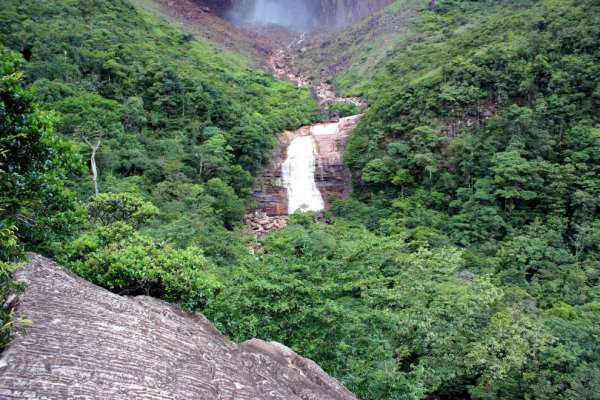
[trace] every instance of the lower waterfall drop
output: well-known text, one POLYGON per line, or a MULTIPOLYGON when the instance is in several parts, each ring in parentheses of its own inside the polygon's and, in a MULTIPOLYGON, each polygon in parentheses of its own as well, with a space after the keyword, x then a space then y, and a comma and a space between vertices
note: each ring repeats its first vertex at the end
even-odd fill
POLYGON ((321 193, 317 187, 315 180, 315 146, 314 139, 310 136, 302 136, 294 139, 290 144, 287 150, 287 159, 282 165, 282 173, 284 186, 286 187, 288 196, 288 213, 291 214, 300 209, 307 211, 318 211, 323 210, 325 206, 321 193))

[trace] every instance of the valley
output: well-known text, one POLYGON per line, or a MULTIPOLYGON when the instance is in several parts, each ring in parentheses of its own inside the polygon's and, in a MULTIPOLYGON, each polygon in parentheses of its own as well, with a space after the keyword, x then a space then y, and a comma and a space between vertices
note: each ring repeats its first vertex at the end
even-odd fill
MULTIPOLYGON (((299 87, 309 89, 317 103, 321 113, 323 122, 315 125, 303 127, 293 132, 284 132, 277 136, 278 143, 265 170, 258 176, 254 194, 260 209, 251 211, 246 217, 247 225, 256 225, 258 220, 270 221, 268 217, 277 217, 293 213, 307 201, 309 211, 322 211, 330 207, 327 199, 333 196, 339 198, 348 198, 350 191, 350 172, 343 164, 343 155, 353 128, 357 125, 360 115, 340 117, 339 113, 332 109, 332 105, 346 106, 356 112, 362 112, 368 105, 363 97, 338 97, 332 85, 322 79, 314 81, 296 67, 297 59, 303 57, 300 50, 305 43, 313 39, 314 32, 297 32, 294 25, 287 26, 277 25, 277 19, 263 23, 254 17, 244 18, 243 14, 255 15, 261 11, 253 11, 250 2, 213 3, 209 2, 193 2, 185 0, 172 0, 163 3, 157 3, 164 13, 192 27, 202 24, 218 25, 227 38, 242 37, 241 43, 253 51, 256 62, 279 79, 291 81, 299 87), (297 148, 303 140, 303 152, 291 155, 287 147, 297 148), (309 170, 313 178, 303 183, 302 178, 309 170), (298 176, 300 182, 290 179, 289 175, 298 176), (300 194, 300 199, 295 199, 293 193, 300 194), (301 197, 312 191, 305 199, 301 197), (261 213, 267 214, 267 220, 261 213), (318 175, 313 174, 318 169, 318 175)), ((339 29, 351 21, 365 16, 386 4, 382 2, 334 6, 340 15, 331 14, 331 8, 324 4, 311 4, 314 14, 313 18, 322 26, 339 29)), ((262 226, 283 227, 284 223, 266 223, 262 226)), ((260 9, 268 8, 267 1, 254 6, 260 9)), ((289 13, 298 13, 294 8, 288 8, 289 13)), ((281 23, 287 23, 285 17, 281 23)), ((230 43, 232 49, 237 46, 230 43)))
POLYGON ((0 397, 9 398, 162 399, 503 400, 597 400, 600 387, 600 6, 596 0, 93 0, 3 0, 0 10, 0 303, 0 397))

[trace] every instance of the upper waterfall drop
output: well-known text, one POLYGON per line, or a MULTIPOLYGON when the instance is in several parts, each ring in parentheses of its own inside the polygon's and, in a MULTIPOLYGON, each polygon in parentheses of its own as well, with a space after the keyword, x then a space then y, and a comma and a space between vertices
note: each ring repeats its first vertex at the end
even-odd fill
POLYGON ((328 31, 339 29, 359 20, 393 2, 393 0, 199 0, 213 4, 219 9, 226 10, 222 13, 230 20, 237 24, 257 27, 274 24, 299 32, 328 31))
POLYGON ((291 0, 255 0, 253 9, 248 16, 249 22, 260 25, 273 24, 289 27, 289 28, 302 31, 311 30, 314 24, 314 18, 305 1, 291 0))
POLYGON ((277 25, 288 28, 292 31, 305 32, 312 31, 318 27, 317 15, 311 0, 233 0, 227 15, 228 18, 236 23, 258 27, 266 25, 277 25))
POLYGON ((287 150, 287 159, 282 165, 282 175, 284 186, 286 187, 288 196, 288 213, 291 214, 300 209, 304 211, 321 211, 326 207, 321 193, 316 184, 315 177, 316 162, 315 151, 315 144, 312 136, 301 136, 294 139, 290 144, 287 150))

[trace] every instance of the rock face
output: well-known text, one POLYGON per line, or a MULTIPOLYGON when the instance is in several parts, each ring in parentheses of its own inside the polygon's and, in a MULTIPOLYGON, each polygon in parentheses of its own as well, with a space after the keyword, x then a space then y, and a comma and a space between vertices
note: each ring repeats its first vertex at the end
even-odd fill
POLYGON ((357 21, 389 4, 395 0, 311 0, 312 6, 315 9, 320 21, 321 26, 340 28, 357 21))
POLYGON ((329 200, 331 197, 348 198, 351 192, 350 184, 351 180, 350 172, 343 161, 346 148, 352 132, 359 122, 361 115, 341 118, 339 122, 319 124, 312 127, 311 132, 316 141, 317 161, 317 169, 316 180, 317 186, 321 192, 323 197, 326 201, 326 209, 330 206, 329 200))
POLYGON ((227 0, 228 12, 225 14, 235 21, 261 25, 266 24, 277 24, 304 31, 325 30, 340 28, 363 18, 369 14, 391 3, 394 0, 227 0))
POLYGON ((287 191, 283 184, 282 173, 282 165, 287 157, 287 149, 292 140, 301 136, 314 136, 316 151, 316 183, 325 201, 326 210, 330 205, 329 199, 333 196, 346 199, 350 193, 350 173, 343 161, 343 157, 350 135, 360 120, 360 116, 352 116, 341 119, 337 122, 317 124, 303 127, 295 131, 286 131, 278 136, 278 144, 274 150, 269 164, 258 178, 255 188, 255 197, 261 209, 269 216, 288 215, 287 191))
POLYGON ((33 254, 28 265, 18 272, 18 279, 29 285, 17 305, 17 315, 32 320, 32 325, 5 350, 0 361, 0 399, 159 399, 244 400, 256 399, 315 400, 348 400, 356 398, 311 361, 299 356, 283 345, 254 340, 236 344, 226 339, 204 317, 187 313, 172 305, 147 297, 129 298, 118 296, 78 278, 48 259, 33 254))

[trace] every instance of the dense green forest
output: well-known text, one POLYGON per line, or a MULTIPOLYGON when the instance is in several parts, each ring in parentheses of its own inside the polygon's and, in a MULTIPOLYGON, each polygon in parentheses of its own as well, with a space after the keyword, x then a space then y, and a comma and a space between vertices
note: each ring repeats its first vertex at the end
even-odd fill
MULTIPOLYGON (((99 187, 104 192, 127 192, 137 194, 151 201, 163 210, 151 236, 171 240, 175 238, 186 245, 207 236, 230 236, 221 226, 230 226, 243 215, 243 203, 251 192, 253 175, 270 155, 275 132, 308 124, 318 116, 307 90, 296 89, 292 84, 275 80, 265 73, 249 69, 241 57, 218 50, 186 33, 182 33, 140 12, 124 1, 6 1, 0 11, 0 37, 4 45, 21 53, 26 61, 21 64, 25 84, 29 86, 40 108, 53 111, 56 116, 55 129, 61 137, 69 138, 80 147, 80 153, 87 162, 93 146, 100 143, 96 157, 99 173, 99 187), (187 203, 195 203, 199 207, 187 207, 187 203), (188 233, 182 233, 182 220, 188 233), (190 232, 191 221, 196 231, 190 232)), ((83 177, 72 186, 83 199, 94 193, 91 178, 83 177)), ((54 244, 33 235, 31 239, 43 250, 54 244)), ((19 234, 25 236, 27 231, 20 229, 19 234)))
MULTIPOLYGON (((202 38, 180 32, 120 0, 4 1, 0 14, 0 160, 0 299, 15 289, 9 274, 26 249, 51 256, 88 280, 125 295, 148 294, 203 313, 235 341, 256 337, 281 342, 317 362, 363 400, 443 398, 447 399, 600 399, 600 3, 595 0, 504 0, 496 1, 440 0, 418 6, 412 34, 402 47, 386 54, 385 66, 361 86, 371 105, 352 137, 345 161, 353 172, 354 197, 336 202, 324 225, 311 213, 294 214, 288 227, 263 238, 254 256, 246 248, 258 239, 244 233, 239 224, 251 202, 252 179, 269 157, 276 132, 314 122, 319 116, 309 92, 250 68, 244 58, 213 47, 202 38), (95 147, 100 195, 95 195, 88 162, 95 147)), ((13 322, 3 309, 0 341, 5 344, 13 322)), ((397 12, 396 5, 382 12, 397 12)))

